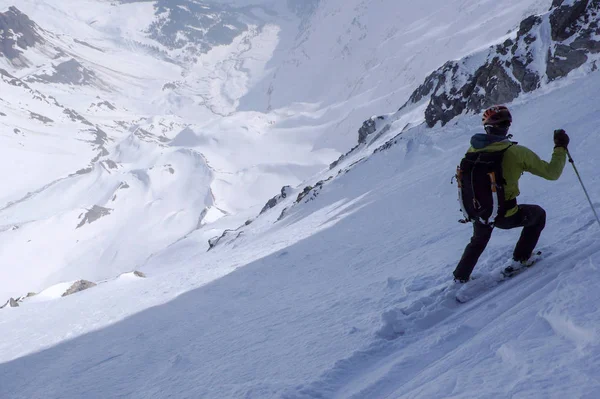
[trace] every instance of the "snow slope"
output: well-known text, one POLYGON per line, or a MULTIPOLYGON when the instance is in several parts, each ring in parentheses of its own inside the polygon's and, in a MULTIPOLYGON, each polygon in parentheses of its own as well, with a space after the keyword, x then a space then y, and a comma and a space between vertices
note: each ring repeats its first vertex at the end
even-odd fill
MULTIPOLYGON (((239 226, 257 214, 261 206, 285 185, 301 186, 356 143, 355 129, 370 114, 394 111, 429 72, 450 57, 460 57, 496 40, 528 13, 546 9, 551 1, 527 0, 507 7, 482 1, 466 4, 462 0, 413 6, 387 2, 295 1, 283 3, 243 1, 205 3, 183 0, 171 2, 44 1, 22 0, 15 5, 33 21, 39 40, 12 61, 0 56, 0 64, 13 78, 0 80, 2 145, 0 168, 11 171, 2 182, 0 223, 0 297, 18 296, 62 282, 80 279, 101 280, 144 266, 148 259, 200 228, 199 246, 207 250, 209 239, 239 226), (484 10, 503 16, 489 25, 484 10)), ((16 3, 0 0, 0 13, 16 3)))
MULTIPOLYGON (((280 398, 561 397, 594 398, 600 393, 598 381, 599 314, 595 282, 600 253, 599 230, 573 171, 567 168, 559 181, 551 182, 524 175, 520 203, 538 203, 548 211, 548 223, 539 245, 552 253, 534 268, 465 305, 457 305, 452 295, 451 273, 470 234, 469 228, 457 223, 456 189, 449 181, 472 133, 480 131, 479 116, 461 117, 455 123, 431 129, 419 127, 406 131, 390 148, 377 153, 326 183, 313 199, 292 206, 293 197, 254 220, 241 237, 204 254, 195 241, 199 231, 154 257, 147 266, 148 280, 118 280, 60 300, 31 303, 1 313, 0 388, 3 397, 17 398, 132 397, 280 398), (284 206, 289 210, 276 222, 284 206)), ((513 104, 515 138, 548 160, 552 149, 552 129, 564 127, 572 137, 571 151, 593 199, 600 198, 596 168, 598 103, 590 100, 600 88, 600 74, 594 73, 585 78, 567 80, 513 104)), ((519 231, 496 232, 476 271, 480 276, 497 269, 509 256, 519 231)))
MULTIPOLYGON (((384 118, 373 135, 332 169, 322 168, 340 152, 332 145, 316 145, 324 136, 317 126, 332 126, 332 142, 339 143, 334 131, 357 97, 332 104, 299 103, 265 112, 248 110, 198 123, 187 123, 180 114, 152 115, 168 95, 148 104, 138 101, 162 88, 161 73, 182 72, 177 64, 154 60, 144 50, 137 54, 148 66, 143 78, 124 74, 136 63, 114 64, 122 70, 97 74, 119 88, 107 96, 117 107, 98 106, 97 88, 48 86, 61 106, 19 85, 33 72, 0 82, 2 91, 11 89, 9 122, 35 133, 24 142, 27 150, 46 154, 57 131, 26 111, 46 99, 54 127, 68 126, 58 156, 64 169, 49 167, 41 181, 16 186, 23 192, 1 210, 2 292, 21 294, 38 286, 42 293, 0 311, 0 398, 130 397, 135 398, 495 398, 499 397, 590 398, 599 397, 599 315, 596 282, 600 258, 599 227, 569 164, 557 183, 529 176, 522 177, 520 203, 538 203, 548 211, 548 223, 539 245, 548 256, 533 268, 462 306, 455 302, 451 273, 471 233, 469 227, 457 223, 456 187, 449 182, 472 134, 481 131, 479 115, 461 115, 442 127, 426 128, 422 104, 384 118), (257 216, 257 204, 276 193, 264 187, 294 184, 274 207, 257 216), (100 285, 65 298, 61 294, 74 280, 91 275, 100 285), (65 117, 64 108, 83 105, 88 123, 65 117), (117 274, 141 266, 148 278, 117 274), (241 224, 228 232, 207 252, 207 240, 241 224)), ((514 138, 548 160, 553 147, 552 130, 563 127, 572 137, 571 151, 596 207, 600 197, 596 172, 599 72, 585 69, 518 97, 512 105, 514 138)), ((496 231, 475 272, 485 280, 509 258, 519 231, 496 231)), ((333 2, 322 2, 313 15, 343 13, 333 2)), ((53 13, 47 2, 26 2, 32 11, 53 13)), ((123 48, 108 46, 104 33, 97 33, 115 61, 123 48)), ((523 4, 508 9, 516 24, 523 4)), ((216 96, 210 104, 232 104, 231 98, 216 96)), ((468 3, 484 10, 489 2, 468 3)), ((548 6, 532 1, 528 7, 548 6)), ((44 85, 33 81, 33 91, 44 85)))

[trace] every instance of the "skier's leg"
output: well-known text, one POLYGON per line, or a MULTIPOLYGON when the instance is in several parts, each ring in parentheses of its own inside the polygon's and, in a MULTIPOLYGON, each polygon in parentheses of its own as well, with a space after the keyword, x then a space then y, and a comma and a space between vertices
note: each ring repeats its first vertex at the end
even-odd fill
POLYGON ((479 223, 473 223, 473 235, 470 242, 466 247, 459 263, 453 273, 455 278, 459 280, 468 280, 478 260, 488 243, 492 233, 493 229, 492 227, 479 223))
POLYGON ((530 258, 542 232, 545 226, 546 220, 546 213, 544 209, 537 205, 519 205, 519 212, 521 215, 521 225, 524 226, 522 232, 513 252, 513 259, 517 261, 524 261, 530 258))

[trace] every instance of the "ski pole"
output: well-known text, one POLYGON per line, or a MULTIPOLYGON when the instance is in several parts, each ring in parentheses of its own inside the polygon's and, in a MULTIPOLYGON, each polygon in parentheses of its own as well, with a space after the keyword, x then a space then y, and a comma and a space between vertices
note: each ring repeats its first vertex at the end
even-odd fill
POLYGON ((569 161, 572 165, 575 172, 583 189, 586 196, 598 223, 600 226, 600 219, 593 204, 589 195, 586 189, 579 173, 576 167, 573 159, 568 149, 566 149, 567 154, 569 159, 569 161))

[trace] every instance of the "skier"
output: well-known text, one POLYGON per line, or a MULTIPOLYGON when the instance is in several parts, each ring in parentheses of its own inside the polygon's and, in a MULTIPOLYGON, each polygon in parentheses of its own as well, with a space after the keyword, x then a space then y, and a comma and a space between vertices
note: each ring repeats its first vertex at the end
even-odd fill
MULTIPOLYGON (((504 153, 500 155, 502 183, 499 193, 504 193, 498 216, 491 222, 470 216, 466 219, 473 222, 473 235, 453 273, 455 282, 462 283, 469 281, 472 272, 480 256, 488 244, 494 227, 508 229, 523 227, 520 237, 514 249, 512 267, 516 269, 532 265, 531 256, 546 222, 546 211, 538 205, 517 205, 516 198, 520 194, 518 181, 523 172, 528 172, 549 180, 557 180, 561 175, 566 162, 566 150, 570 140, 564 130, 555 130, 554 135, 555 146, 550 163, 542 160, 531 150, 509 140, 507 134, 512 122, 511 112, 504 106, 494 106, 484 112, 482 120, 486 134, 475 134, 471 139, 471 147, 468 151, 466 157, 471 153, 504 153)), ((469 198, 472 203, 476 203, 477 199, 469 198)), ((490 191, 488 180, 487 190, 490 191)), ((461 199, 466 204, 468 200, 461 199)))

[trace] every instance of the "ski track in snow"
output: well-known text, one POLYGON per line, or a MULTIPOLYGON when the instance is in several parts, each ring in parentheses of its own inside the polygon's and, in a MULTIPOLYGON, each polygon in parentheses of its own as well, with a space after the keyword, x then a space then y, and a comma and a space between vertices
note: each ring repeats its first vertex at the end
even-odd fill
MULTIPOLYGON (((498 287, 490 287, 484 294, 467 304, 458 304, 455 299, 457 286, 446 281, 421 293, 420 285, 409 281, 406 285, 388 281, 390 287, 407 294, 398 300, 404 302, 406 298, 417 297, 404 306, 386 311, 382 316, 383 325, 377 333, 374 341, 366 348, 356 352, 349 358, 337 361, 333 368, 324 373, 318 381, 295 388, 292 392, 284 394, 283 398, 382 398, 395 397, 392 392, 417 377, 424 370, 448 357, 464 343, 472 339, 499 319, 533 297, 543 297, 539 292, 549 287, 554 291, 558 280, 574 268, 576 264, 558 269, 571 259, 585 259, 600 252, 600 245, 591 240, 582 240, 584 234, 575 234, 565 243, 555 243, 551 248, 570 247, 564 244, 579 243, 573 249, 559 250, 560 256, 550 255, 533 268, 498 287), (474 321, 470 313, 474 312, 484 307, 485 317, 474 321), (373 379, 377 382, 362 386, 354 381, 358 375, 360 381, 373 379), (431 354, 423 354, 424 344, 427 349, 431 354), (429 330, 434 328, 436 332, 430 334, 429 330), (440 335, 437 330, 444 331, 440 335)), ((596 332, 576 326, 567 315, 557 315, 553 307, 537 315, 548 322, 555 334, 571 341, 579 349, 597 341, 596 332)), ((509 343, 498 349, 499 356, 519 369, 522 365, 517 355, 507 349, 509 343)), ((482 270, 490 265, 498 271, 499 260, 506 260, 506 251, 499 251, 500 255, 477 266, 482 270)), ((434 381, 421 381, 417 386, 425 385, 434 381)))

